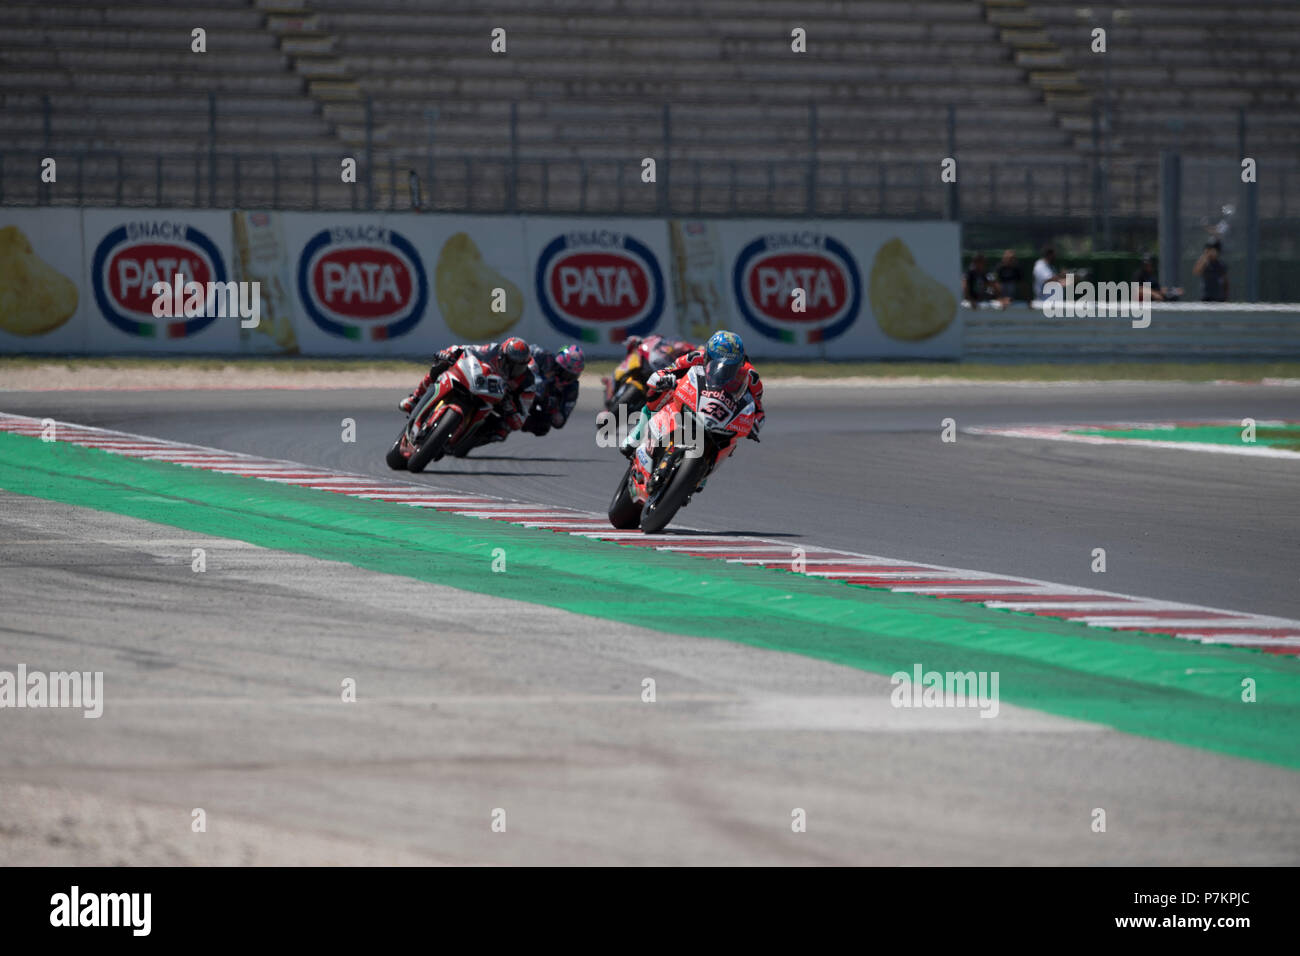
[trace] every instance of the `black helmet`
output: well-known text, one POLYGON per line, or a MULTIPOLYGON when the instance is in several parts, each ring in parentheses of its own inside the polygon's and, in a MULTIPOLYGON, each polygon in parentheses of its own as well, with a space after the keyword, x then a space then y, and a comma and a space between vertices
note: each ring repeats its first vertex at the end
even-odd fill
POLYGON ((502 342, 499 347, 499 354, 502 367, 502 373, 508 378, 514 378, 522 373, 527 367, 532 356, 528 346, 522 338, 516 337, 510 337, 502 342))

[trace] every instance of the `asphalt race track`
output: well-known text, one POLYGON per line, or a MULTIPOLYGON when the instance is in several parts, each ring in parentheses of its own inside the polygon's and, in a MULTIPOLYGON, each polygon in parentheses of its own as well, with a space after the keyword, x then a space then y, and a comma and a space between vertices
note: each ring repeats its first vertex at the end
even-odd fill
MULTIPOLYGON (((950 444, 940 441, 940 421, 951 416, 960 428, 976 425, 1216 419, 1300 419, 1300 396, 1294 388, 1226 385, 1142 385, 898 387, 801 387, 768 385, 768 421, 761 444, 745 443, 676 522, 698 529, 786 536, 792 544, 812 544, 1278 616, 1300 615, 1300 499, 1294 462, 1159 449, 1102 447, 967 435, 950 444), (1108 569, 1104 577, 1090 571, 1092 550, 1106 548, 1108 569)), ((364 390, 330 392, 273 390, 248 392, 0 393, 0 411, 58 419, 361 473, 387 475, 382 455, 402 426, 394 393, 364 390), (356 420, 357 443, 341 442, 343 418, 356 420)), ((525 435, 474 451, 468 459, 436 462, 420 480, 438 487, 481 492, 519 500, 603 511, 624 468, 617 452, 594 445, 596 396, 586 392, 568 427, 541 438, 525 435)))
MULTIPOLYGON (((1300 806, 1295 772, 1007 705, 997 722, 942 709, 901 717, 888 706, 889 678, 796 655, 672 634, 672 617, 690 613, 689 595, 641 628, 467 592, 0 491, 0 662, 39 661, 75 647, 87 666, 115 667, 113 721, 13 711, 0 752, 0 862, 845 863, 1292 863, 1300 862, 1300 806), (375 703, 342 711, 320 688, 335 687, 342 668, 375 703), (661 703, 648 711, 635 697, 643 675, 657 675, 661 703), (192 575, 187 554, 202 543, 220 574, 192 575), (204 840, 189 836, 191 807, 211 815, 204 840), (790 833, 791 807, 808 808, 808 833, 790 833), (489 831, 493 807, 510 810, 508 834, 489 831), (1089 814, 1102 806, 1110 817, 1107 833, 1092 833, 1089 814)), ((1295 389, 1252 386, 1133 385, 893 387, 775 385, 768 389, 769 422, 760 445, 746 443, 679 519, 683 524, 1279 616, 1300 615, 1300 498, 1293 460, 962 435, 941 443, 940 420, 972 425, 1153 420, 1300 418, 1295 389), (1108 573, 1090 573, 1091 551, 1107 549, 1108 573)), ((381 457, 403 421, 389 391, 0 392, 0 409, 361 473, 389 475, 381 457), (357 443, 341 441, 341 419, 355 419, 357 443)), ((527 435, 430 468, 428 485, 602 511, 624 466, 614 450, 595 447, 590 394, 566 429, 541 439, 527 435)))

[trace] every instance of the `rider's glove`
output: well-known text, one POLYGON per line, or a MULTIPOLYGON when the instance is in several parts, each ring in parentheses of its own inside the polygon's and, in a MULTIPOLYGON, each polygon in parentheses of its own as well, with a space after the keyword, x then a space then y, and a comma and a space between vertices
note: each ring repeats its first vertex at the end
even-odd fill
POLYGON ((652 374, 647 381, 647 388, 648 392, 657 392, 676 385, 675 373, 665 370, 661 370, 652 374))

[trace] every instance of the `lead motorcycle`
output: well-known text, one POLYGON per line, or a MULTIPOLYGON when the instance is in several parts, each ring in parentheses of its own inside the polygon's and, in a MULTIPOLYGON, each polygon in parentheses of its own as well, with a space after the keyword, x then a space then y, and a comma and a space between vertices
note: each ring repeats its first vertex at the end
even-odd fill
POLYGON ((429 463, 440 459, 453 448, 464 447, 506 395, 506 380, 491 364, 483 362, 467 348, 456 363, 443 372, 412 409, 405 427, 385 457, 389 468, 419 473, 429 463))
POLYGON ((651 418, 642 442, 637 448, 608 508, 610 524, 619 529, 639 528, 646 533, 660 533, 734 449, 741 437, 759 441, 753 430, 756 407, 748 392, 748 376, 741 364, 717 361, 693 367, 677 382, 672 397, 651 418))

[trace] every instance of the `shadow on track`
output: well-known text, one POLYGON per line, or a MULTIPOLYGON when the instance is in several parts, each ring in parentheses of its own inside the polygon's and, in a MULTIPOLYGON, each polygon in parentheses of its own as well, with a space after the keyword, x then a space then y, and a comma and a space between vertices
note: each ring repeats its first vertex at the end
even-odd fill
POLYGON ((512 471, 508 472, 494 471, 459 471, 435 470, 427 468, 419 474, 426 476, 489 477, 535 477, 558 478, 570 476, 560 473, 548 473, 512 471))
POLYGON ((676 536, 695 538, 718 537, 788 538, 800 538, 804 535, 793 533, 758 531, 725 530, 703 531, 690 531, 682 529, 667 529, 654 536, 666 538, 676 536))
POLYGON ((549 462, 592 463, 606 461, 609 459, 592 459, 565 457, 550 457, 528 456, 517 457, 513 456, 475 456, 466 456, 465 460, 488 461, 549 462))

